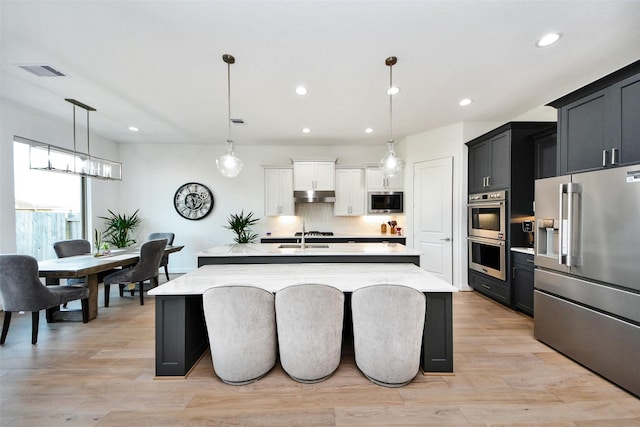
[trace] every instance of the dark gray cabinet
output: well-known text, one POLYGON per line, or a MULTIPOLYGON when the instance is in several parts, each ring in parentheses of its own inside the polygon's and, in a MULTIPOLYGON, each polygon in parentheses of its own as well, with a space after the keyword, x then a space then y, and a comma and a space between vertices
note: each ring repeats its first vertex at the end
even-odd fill
POLYGON ((552 128, 534 135, 533 137, 535 154, 535 163, 534 178, 539 179, 557 176, 558 174, 557 163, 557 132, 555 127, 552 128))
POLYGON ((519 310, 533 317, 534 309, 533 303, 534 295, 534 255, 517 252, 513 252, 512 261, 512 283, 514 302, 514 307, 519 310))
POLYGON ((640 61, 634 63, 549 104, 558 109, 559 140, 558 161, 560 175, 632 164, 640 162, 640 61))
MULTIPOLYGON (((506 216, 507 232, 505 239, 505 266, 511 267, 511 247, 525 247, 528 243, 528 236, 522 232, 522 220, 531 218, 534 214, 533 209, 536 149, 541 148, 545 155, 551 150, 555 150, 555 135, 557 127, 555 122, 510 122, 479 137, 467 142, 469 158, 468 182, 469 193, 482 193, 497 190, 507 190, 507 212, 506 216), (536 146, 534 136, 550 138, 544 147, 542 142, 536 146)), ((510 307, 514 307, 514 294, 511 275, 507 273, 505 280, 499 280, 477 271, 469 269, 469 284, 473 289, 510 307)), ((549 173, 555 173, 555 166, 549 166, 549 173)), ((545 161, 555 163, 555 160, 550 157, 545 161)))
POLYGON ((479 273, 474 270, 468 270, 468 278, 469 284, 474 290, 491 298, 507 306, 511 306, 511 286, 509 281, 502 281, 491 277, 481 273, 479 273))
POLYGON ((469 191, 474 193, 479 192, 505 188, 509 186, 510 176, 509 170, 510 146, 510 132, 506 131, 469 147, 469 191))

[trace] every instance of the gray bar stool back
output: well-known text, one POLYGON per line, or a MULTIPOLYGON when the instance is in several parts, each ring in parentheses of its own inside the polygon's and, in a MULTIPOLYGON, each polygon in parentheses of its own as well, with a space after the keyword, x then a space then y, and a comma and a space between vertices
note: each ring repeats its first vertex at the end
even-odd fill
POLYGON ((203 295, 203 307, 210 345, 214 371, 223 382, 233 385, 243 385, 256 381, 268 373, 275 365, 277 358, 277 342, 275 318, 274 297, 272 293, 260 288, 249 286, 236 285, 209 288, 203 295))
POLYGON ((376 384, 389 387, 399 387, 410 383, 418 372, 419 366, 426 308, 426 298, 422 292, 406 286, 385 284, 365 287, 354 291, 352 295, 352 312, 355 360, 357 366, 366 377, 376 384))
POLYGON ((291 378, 299 382, 310 383, 322 381, 331 375, 338 367, 341 359, 342 337, 344 314, 344 294, 337 288, 320 284, 302 284, 287 287, 277 292, 275 299, 280 361, 283 368, 291 378))

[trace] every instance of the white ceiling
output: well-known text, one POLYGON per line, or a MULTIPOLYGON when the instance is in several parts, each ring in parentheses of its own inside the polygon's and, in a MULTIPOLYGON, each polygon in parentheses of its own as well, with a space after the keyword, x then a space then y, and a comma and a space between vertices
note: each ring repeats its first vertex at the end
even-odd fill
POLYGON ((394 139, 462 121, 500 122, 509 120, 555 99, 640 58, 640 1, 551 1, 547 0, 455 1, 115 1, 20 1, 1 0, 1 96, 8 100, 71 121, 72 109, 63 98, 74 98, 97 109, 91 116, 91 132, 121 143, 199 143, 224 144, 227 136, 227 66, 221 58, 225 52, 234 55, 237 63, 231 66, 232 117, 245 119, 246 125, 232 127, 236 144, 270 144, 357 145, 384 144, 389 134, 388 86, 389 70, 383 61, 391 54, 399 58, 393 69, 394 83, 402 89, 394 99, 394 139), (35 77, 17 66, 26 64, 47 64, 65 73, 67 77, 35 77), (547 48, 534 47, 538 38, 551 30, 564 34, 559 43, 547 48), (305 85, 310 92, 304 97, 294 94, 297 85, 305 85), (464 109, 457 104, 464 96, 475 101, 464 109), (126 130, 131 124, 141 128, 137 134, 126 130), (374 134, 364 134, 365 127, 373 127, 374 134), (305 127, 312 129, 310 135, 300 132, 305 127))

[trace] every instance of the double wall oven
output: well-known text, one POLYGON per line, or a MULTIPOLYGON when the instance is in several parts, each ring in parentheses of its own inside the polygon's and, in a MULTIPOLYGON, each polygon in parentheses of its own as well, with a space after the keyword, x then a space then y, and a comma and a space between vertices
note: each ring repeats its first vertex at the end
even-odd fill
POLYGON ((506 261, 507 212, 507 195, 506 190, 486 193, 480 193, 469 195, 468 206, 468 225, 469 235, 468 239, 469 255, 469 268, 501 280, 506 280, 506 274, 507 270, 506 261))

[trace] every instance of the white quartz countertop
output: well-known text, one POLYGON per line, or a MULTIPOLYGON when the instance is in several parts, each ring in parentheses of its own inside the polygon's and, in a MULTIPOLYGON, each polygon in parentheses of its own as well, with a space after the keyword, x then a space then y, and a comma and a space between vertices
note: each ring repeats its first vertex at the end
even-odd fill
MULTIPOLYGON (((343 233, 341 234, 337 233, 331 236, 311 235, 307 235, 306 238, 338 239, 351 238, 385 238, 394 239, 405 238, 405 235, 389 234, 391 233, 383 234, 379 233, 377 234, 371 233, 367 234, 347 233, 349 234, 343 233)), ((264 234, 259 237, 262 239, 280 239, 285 238, 290 239, 292 238, 299 239, 302 237, 291 234, 274 234, 276 233, 268 235, 264 234)))
POLYGON ((217 246, 195 254, 199 257, 225 257, 270 256, 357 256, 378 255, 399 256, 403 255, 416 256, 422 255, 420 251, 410 248, 398 243, 338 243, 314 244, 315 245, 323 245, 327 247, 293 248, 280 248, 280 243, 262 243, 258 244, 230 244, 217 246))
POLYGON ((199 295, 211 287, 229 285, 252 285, 274 292, 292 285, 309 283, 322 284, 333 286, 345 292, 352 292, 361 287, 379 284, 399 284, 409 286, 422 292, 457 292, 457 288, 415 265, 410 263, 298 263, 296 264, 231 264, 203 266, 194 271, 181 276, 149 291, 149 295, 199 295))
POLYGON ((523 253, 527 254, 534 255, 534 249, 529 247, 512 247, 510 251, 523 253))

